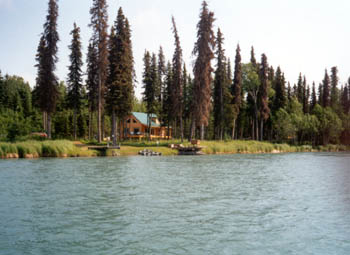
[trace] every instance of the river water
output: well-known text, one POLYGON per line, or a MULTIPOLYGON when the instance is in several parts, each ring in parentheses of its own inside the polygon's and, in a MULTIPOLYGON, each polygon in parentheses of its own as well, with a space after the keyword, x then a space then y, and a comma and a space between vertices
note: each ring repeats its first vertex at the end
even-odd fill
POLYGON ((190 157, 162 157, 152 158, 134 157, 112 158, 17 160, 0 160, 0 255, 27 254, 134 254, 304 254, 331 255, 350 254, 350 153, 298 153, 274 155, 233 155, 190 157))

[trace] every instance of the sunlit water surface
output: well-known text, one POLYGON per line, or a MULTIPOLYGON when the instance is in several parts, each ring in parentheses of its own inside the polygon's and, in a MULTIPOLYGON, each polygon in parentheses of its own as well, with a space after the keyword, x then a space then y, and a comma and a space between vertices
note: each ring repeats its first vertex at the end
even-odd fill
POLYGON ((15 160, 0 161, 0 255, 27 254, 141 254, 315 254, 319 255, 350 254, 350 153, 301 153, 274 155, 238 155, 187 157, 166 157, 148 158, 138 157, 71 159, 15 160))

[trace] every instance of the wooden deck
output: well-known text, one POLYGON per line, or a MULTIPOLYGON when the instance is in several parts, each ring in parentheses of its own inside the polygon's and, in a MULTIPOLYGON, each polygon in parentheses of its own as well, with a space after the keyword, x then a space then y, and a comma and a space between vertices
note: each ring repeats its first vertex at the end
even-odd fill
POLYGON ((109 149, 120 149, 120 146, 88 146, 88 150, 94 150, 101 151, 105 151, 109 149))
POLYGON ((203 148, 204 147, 194 146, 190 146, 188 147, 178 147, 177 150, 179 151, 179 155, 203 155, 205 154, 201 151, 203 148))

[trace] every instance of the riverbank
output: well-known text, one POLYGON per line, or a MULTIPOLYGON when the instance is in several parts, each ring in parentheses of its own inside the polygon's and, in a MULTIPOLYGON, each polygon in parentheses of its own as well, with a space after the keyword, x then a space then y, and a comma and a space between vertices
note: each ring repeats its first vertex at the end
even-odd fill
POLYGON ((65 140, 55 140, 51 141, 30 141, 14 143, 0 143, 0 158, 6 159, 7 158, 29 158, 52 157, 58 157, 62 158, 69 157, 92 157, 98 155, 96 151, 92 151, 82 148, 75 146, 73 142, 65 140))
MULTIPOLYGON (((152 142, 143 141, 141 142, 132 141, 122 142, 121 149, 115 150, 108 149, 104 154, 94 150, 89 150, 86 144, 82 143, 78 143, 66 140, 54 140, 52 141, 30 141, 14 143, 0 143, 0 158, 4 159, 19 158, 30 158, 53 157, 61 158, 72 157, 85 157, 108 156, 131 156, 138 155, 139 150, 148 149, 160 153, 165 156, 171 156, 179 154, 177 150, 169 148, 169 144, 178 144, 181 142, 177 140, 170 141, 152 142)), ((309 152, 327 152, 350 151, 350 148, 343 145, 332 145, 313 147, 309 145, 297 146, 291 146, 287 144, 275 144, 267 142, 251 141, 202 141, 201 146, 203 147, 202 152, 209 155, 214 154, 250 154, 273 153, 309 152)), ((184 142, 183 146, 190 146, 189 142, 184 142)))

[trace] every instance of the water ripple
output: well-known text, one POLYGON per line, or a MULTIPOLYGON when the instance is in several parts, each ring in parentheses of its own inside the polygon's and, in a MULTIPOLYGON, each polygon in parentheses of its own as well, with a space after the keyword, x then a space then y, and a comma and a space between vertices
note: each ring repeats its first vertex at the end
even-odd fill
POLYGON ((0 254, 8 255, 19 254, 206 254, 350 254, 350 155, 346 153, 301 153, 277 155, 229 155, 219 156, 146 158, 142 157, 75 159, 20 160, 0 161, 0 254))

